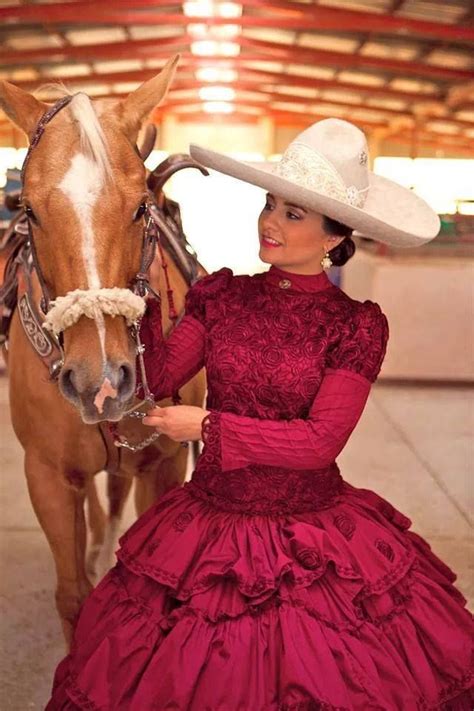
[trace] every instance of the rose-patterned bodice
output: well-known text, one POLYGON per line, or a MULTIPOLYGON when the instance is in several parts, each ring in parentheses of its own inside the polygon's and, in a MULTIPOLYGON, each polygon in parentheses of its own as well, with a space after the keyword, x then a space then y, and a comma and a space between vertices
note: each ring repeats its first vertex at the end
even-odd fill
POLYGON ((208 383, 207 409, 211 411, 203 426, 204 448, 192 477, 191 488, 195 494, 224 509, 253 513, 272 513, 319 508, 332 500, 342 482, 335 458, 360 416, 372 382, 376 379, 384 357, 388 334, 387 320, 376 303, 354 301, 332 283, 324 272, 311 276, 292 275, 272 267, 268 273, 251 276, 234 276, 229 269, 223 269, 201 280, 187 293, 185 317, 165 344, 157 337, 158 323, 152 326, 155 340, 148 348, 147 370, 153 372, 153 385, 162 397, 174 391, 204 364, 208 383))

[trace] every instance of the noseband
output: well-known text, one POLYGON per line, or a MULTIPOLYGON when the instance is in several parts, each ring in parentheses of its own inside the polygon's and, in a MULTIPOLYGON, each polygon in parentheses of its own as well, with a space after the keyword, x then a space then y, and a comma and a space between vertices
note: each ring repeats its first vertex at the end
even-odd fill
MULTIPOLYGON (((143 413, 138 410, 144 403, 155 404, 155 398, 149 387, 143 357, 144 347, 141 342, 139 334, 141 320, 146 308, 145 298, 147 294, 161 301, 160 295, 154 291, 149 282, 149 270, 154 258, 157 245, 161 253, 167 285, 171 321, 176 321, 177 315, 174 306, 163 253, 161 249, 159 227, 154 215, 158 210, 150 190, 144 214, 145 224, 143 232, 140 269, 127 288, 76 289, 52 300, 38 260, 31 221, 25 210, 28 229, 28 243, 34 268, 38 276, 42 295, 41 304, 45 317, 43 328, 50 332, 61 354, 61 360, 55 364, 54 378, 58 377, 64 362, 64 353, 61 341, 61 335, 63 331, 74 324, 83 316, 96 320, 100 314, 124 317, 135 343, 142 384, 144 399, 124 414, 133 417, 142 417, 143 413)), ((21 173, 21 181, 24 186, 26 168, 32 152, 39 142, 48 123, 72 100, 73 96, 66 96, 57 101, 39 120, 25 158, 21 173)), ((159 435, 154 433, 143 442, 133 446, 115 433, 114 441, 117 447, 124 447, 136 451, 150 445, 159 435)))

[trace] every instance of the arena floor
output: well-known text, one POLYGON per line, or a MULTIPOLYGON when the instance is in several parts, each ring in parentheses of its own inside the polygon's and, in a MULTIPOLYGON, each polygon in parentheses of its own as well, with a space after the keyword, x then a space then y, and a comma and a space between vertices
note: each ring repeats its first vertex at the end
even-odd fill
MULTIPOLYGON (((357 486, 374 489, 413 520, 412 530, 427 538, 434 551, 458 573, 458 586, 468 599, 470 608, 474 609, 474 540, 472 535, 473 487, 468 483, 472 474, 473 448, 471 437, 474 409, 467 388, 388 385, 381 382, 375 385, 361 420, 338 463, 345 479, 357 486)), ((0 453, 1 489, 0 493, 1 531, 1 594, 0 711, 43 710, 48 695, 54 668, 64 651, 60 628, 54 609, 54 570, 48 547, 30 506, 22 466, 22 451, 12 432, 9 419, 7 383, 5 377, 0 377, 0 419, 2 438, 0 453)), ((133 521, 133 512, 130 504, 124 522, 124 528, 133 521)))

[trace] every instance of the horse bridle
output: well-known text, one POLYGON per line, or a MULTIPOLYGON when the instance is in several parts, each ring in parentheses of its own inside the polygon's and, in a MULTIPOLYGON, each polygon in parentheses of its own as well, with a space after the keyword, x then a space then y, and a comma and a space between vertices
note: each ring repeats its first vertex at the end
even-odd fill
MULTIPOLYGON (((148 295, 161 301, 161 297, 151 286, 149 280, 149 270, 154 259, 157 246, 160 250, 168 289, 168 299, 171 320, 176 321, 178 315, 175 311, 164 256, 161 249, 159 225, 156 217, 158 210, 153 194, 149 190, 143 217, 145 222, 142 239, 142 247, 139 270, 126 290, 143 300, 148 295)), ((144 347, 140 338, 141 315, 129 325, 132 338, 134 342, 140 371, 143 400, 125 412, 124 416, 142 418, 144 413, 140 409, 144 404, 155 405, 156 400, 149 387, 144 360, 144 347)), ((23 190, 26 169, 31 153, 38 144, 46 127, 55 116, 70 103, 74 95, 69 95, 60 99, 43 114, 37 125, 28 149, 21 171, 21 181, 23 190)), ((46 317, 55 303, 51 298, 38 258, 35 245, 31 220, 22 200, 28 227, 28 246, 34 268, 37 274, 42 295, 41 308, 46 317)), ((111 426, 115 446, 137 451, 142 450, 161 435, 155 432, 139 444, 132 444, 118 434, 116 427, 111 426)), ((62 356, 52 376, 57 380, 64 362, 64 353, 61 334, 50 337, 55 339, 55 344, 62 356)))
POLYGON ((37 123, 33 137, 29 145, 22 167, 20 177, 22 189, 21 201, 27 221, 28 231, 28 245, 31 253, 33 264, 38 276, 42 293, 42 302, 41 306, 44 313, 49 310, 50 296, 37 256, 30 219, 23 201, 23 190, 27 164, 34 149, 38 144, 43 134, 47 124, 65 107, 69 104, 73 97, 68 95, 60 99, 49 109, 45 112, 37 123))

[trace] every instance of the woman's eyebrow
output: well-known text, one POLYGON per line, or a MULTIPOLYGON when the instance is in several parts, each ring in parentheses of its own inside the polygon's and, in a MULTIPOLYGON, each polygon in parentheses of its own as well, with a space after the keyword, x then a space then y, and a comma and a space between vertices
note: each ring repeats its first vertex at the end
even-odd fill
MULTIPOLYGON (((293 203, 288 202, 284 202, 284 205, 298 209, 306 213, 308 213, 306 209, 300 206, 293 203)), ((275 200, 275 198, 273 194, 268 192, 266 195, 267 200, 269 198, 273 200, 275 200)))
POLYGON ((301 206, 288 202, 283 203, 287 206, 295 208, 307 213, 307 210, 301 206))

